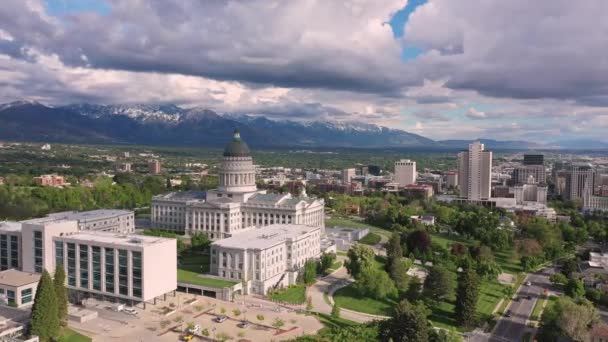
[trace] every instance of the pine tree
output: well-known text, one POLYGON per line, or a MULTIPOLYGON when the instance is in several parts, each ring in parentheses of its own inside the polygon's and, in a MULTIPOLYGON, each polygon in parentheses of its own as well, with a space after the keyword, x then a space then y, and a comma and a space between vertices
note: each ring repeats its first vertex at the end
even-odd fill
POLYGON ((470 269, 462 273, 458 283, 456 307, 455 309, 457 321, 460 326, 467 327, 471 327, 475 325, 476 321, 476 309, 479 293, 479 281, 478 276, 474 270, 470 269))
POLYGON ((38 336, 42 342, 50 341, 59 336, 60 330, 60 323, 58 313, 57 301, 52 279, 48 272, 44 270, 38 284, 34 304, 32 308, 32 312, 29 333, 38 336))
POLYGON ((67 326, 68 303, 68 299, 67 290, 65 286, 65 277, 66 279, 65 271, 63 265, 58 264, 55 270, 54 281, 53 279, 57 303, 58 313, 58 317, 62 326, 67 326))

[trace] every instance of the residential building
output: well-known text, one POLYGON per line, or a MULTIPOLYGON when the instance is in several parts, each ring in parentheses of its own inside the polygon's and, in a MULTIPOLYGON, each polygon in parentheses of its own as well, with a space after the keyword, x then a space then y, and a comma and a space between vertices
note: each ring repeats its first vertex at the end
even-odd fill
POLYGON ((456 188, 458 185, 458 173, 453 171, 450 171, 445 174, 446 179, 446 183, 445 183, 447 188, 456 188))
POLYGON ((77 221, 80 230, 100 231, 120 233, 126 234, 134 232, 135 227, 134 218, 134 212, 129 210, 109 209, 100 209, 98 210, 86 211, 82 212, 72 211, 49 214, 48 217, 60 220, 72 220, 77 221))
POLYGON ((342 183, 345 184, 350 184, 352 180, 353 176, 354 178, 356 174, 356 170, 353 168, 349 168, 341 171, 341 175, 342 183))
POLYGON ((405 197, 412 199, 417 199, 426 200, 431 198, 434 194, 433 188, 431 185, 421 184, 410 184, 399 190, 400 194, 405 197))
POLYGON ((128 173, 132 171, 132 167, 131 163, 121 163, 117 165, 116 170, 119 172, 123 172, 128 173))
POLYGON ((248 229, 275 224, 301 224, 324 229, 324 200, 304 196, 294 196, 288 193, 284 194, 268 193, 264 190, 258 190, 255 181, 255 169, 248 146, 241 138, 238 130, 234 133, 232 141, 225 148, 222 162, 218 169, 219 185, 218 189, 194 193, 173 193, 152 197, 152 227, 190 233, 197 232, 205 232, 213 240, 223 239, 248 229))
POLYGON ((34 177, 34 181, 35 181, 37 185, 41 186, 58 187, 62 187, 70 184, 65 182, 65 177, 54 174, 49 174, 47 175, 42 175, 38 177, 34 177))
POLYGON ((416 183, 416 179, 417 175, 416 170, 416 162, 408 159, 402 159, 395 162, 394 181, 401 186, 405 186, 416 183))
POLYGON ((564 200, 575 200, 582 199, 584 195, 585 189, 590 189, 592 192, 594 188, 595 173, 591 164, 586 163, 582 164, 571 164, 567 170, 565 176, 565 188, 562 194, 564 200))
POLYGON ((159 160, 156 159, 148 161, 148 169, 150 174, 160 174, 161 172, 161 164, 159 160))
POLYGON ((4 303, 20 308, 30 306, 34 303, 34 300, 38 283, 40 279, 40 274, 34 273, 24 272, 14 269, 9 269, 7 270, 0 271, 0 298, 2 298, 4 303))
POLYGON ((214 242, 211 246, 210 273, 224 279, 233 281, 244 282, 244 292, 264 295, 271 289, 288 286, 295 283, 300 270, 308 259, 319 257, 321 252, 320 242, 322 233, 321 228, 302 225, 276 224, 259 229, 252 229, 222 240, 214 242))
POLYGON ((472 200, 490 199, 491 193, 492 159, 492 152, 485 150, 484 144, 479 142, 475 142, 469 145, 469 150, 458 153, 458 177, 460 193, 460 197, 466 198, 472 200))

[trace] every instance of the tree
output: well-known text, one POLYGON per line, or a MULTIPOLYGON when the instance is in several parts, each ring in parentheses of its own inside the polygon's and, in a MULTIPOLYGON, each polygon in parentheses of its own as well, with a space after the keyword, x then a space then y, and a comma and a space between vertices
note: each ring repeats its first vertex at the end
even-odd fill
POLYGON ((436 329, 429 329, 429 342, 462 342, 463 340, 462 336, 458 333, 452 330, 436 329))
POLYGON ((195 232, 191 237, 191 246, 196 249, 203 250, 207 248, 211 243, 211 241, 205 233, 201 232, 195 232))
POLYGON ((428 311, 423 304, 410 304, 407 300, 403 300, 396 306, 394 314, 392 318, 381 322, 379 325, 379 333, 380 341, 408 342, 428 341, 429 333, 429 326, 427 320, 428 311))
POLYGON ((310 259, 305 262, 304 267, 303 280, 305 284, 312 284, 315 280, 317 272, 317 262, 314 260, 310 259))
POLYGON ((326 273, 328 269, 332 266, 335 259, 336 259, 336 255, 332 253, 323 253, 320 260, 320 266, 322 273, 326 273))
POLYGON ((271 325, 277 329, 279 329, 284 326, 284 321, 282 319, 278 318, 276 318, 271 325))
POLYGON ((576 272, 578 267, 577 262, 576 260, 571 258, 564 261, 561 267, 561 273, 563 273, 566 277, 570 277, 572 273, 576 272))
POLYGON ((407 237, 406 242, 408 251, 412 252, 417 251, 423 254, 429 251, 431 246, 431 239, 428 233, 424 230, 417 230, 410 233, 407 237))
POLYGON ((451 245, 451 254, 457 257, 465 257, 467 254, 468 250, 466 246, 464 244, 456 242, 451 245))
POLYGON ((390 278, 394 281, 395 285, 398 289, 403 291, 407 289, 409 284, 410 278, 407 274, 407 272, 410 266, 409 262, 403 259, 400 259, 393 263, 390 272, 390 278))
POLYGON ((569 279, 564 288, 564 290, 565 294, 571 297, 576 299, 577 298, 583 297, 585 294, 585 290, 583 282, 579 280, 573 279, 569 279))
POLYGON ((361 272, 359 278, 356 282, 355 285, 361 294, 377 299, 382 299, 386 297, 393 297, 397 295, 397 290, 393 282, 385 271, 376 269, 371 266, 366 266, 361 272))
POLYGON ((370 247, 358 244, 349 249, 347 254, 348 260, 345 261, 345 266, 348 272, 353 278, 358 279, 361 272, 365 265, 371 265, 375 257, 375 255, 373 251, 370 247))
POLYGON ((401 246, 401 237, 399 232, 393 232, 387 244, 386 249, 387 257, 386 268, 387 272, 391 272, 392 265, 403 257, 403 250, 401 246))
POLYGON ((476 322, 476 309, 479 293, 479 280, 478 276, 474 270, 469 269, 464 271, 459 277, 457 293, 456 306, 455 310, 458 324, 463 327, 473 327, 476 322))
POLYGON ((438 265, 431 268, 424 282, 424 294, 426 298, 435 301, 439 301, 453 296, 456 285, 453 274, 441 265, 438 265))
POLYGON ((65 270, 62 264, 57 264, 55 269, 54 280, 53 280, 56 299, 57 303, 58 313, 58 317, 62 326, 67 326, 68 304, 68 298, 67 289, 65 286, 65 270))
POLYGON ((564 336, 576 341, 587 341, 591 326, 599 321, 599 316, 593 304, 588 301, 583 299, 577 303, 569 297, 559 297, 554 303, 548 304, 542 316, 540 329, 539 340, 543 341, 548 340, 557 340, 557 337, 564 336))
POLYGON ((551 275, 549 279, 553 285, 564 285, 568 282, 568 278, 562 273, 555 273, 551 275))
POLYGON ((416 277, 412 277, 410 280, 409 285, 406 292, 405 291, 404 297, 409 300, 407 301, 413 302, 417 301, 420 297, 422 288, 422 284, 420 280, 416 277))
POLYGON ((332 307, 331 316, 337 318, 341 317, 340 316, 340 308, 338 304, 334 302, 334 305, 332 307))
POLYGON ((58 314, 58 310, 57 301, 52 279, 47 271, 44 269, 37 287, 34 304, 33 304, 29 331, 30 335, 37 335, 42 342, 50 341, 59 336, 60 330, 60 322, 58 314))

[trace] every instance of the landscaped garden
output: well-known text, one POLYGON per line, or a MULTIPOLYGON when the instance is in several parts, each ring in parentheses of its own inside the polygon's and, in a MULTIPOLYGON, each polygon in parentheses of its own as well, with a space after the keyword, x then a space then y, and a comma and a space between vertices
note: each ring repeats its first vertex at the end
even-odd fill
POLYGON ((306 296, 305 294, 306 290, 306 286, 303 284, 297 284, 295 285, 290 285, 289 287, 270 292, 268 296, 270 300, 284 303, 295 304, 303 304, 306 300, 306 296))

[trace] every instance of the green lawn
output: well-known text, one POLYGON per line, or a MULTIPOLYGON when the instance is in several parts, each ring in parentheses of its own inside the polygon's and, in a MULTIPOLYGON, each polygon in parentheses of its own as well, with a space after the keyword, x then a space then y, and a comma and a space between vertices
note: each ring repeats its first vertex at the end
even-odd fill
POLYGON ((92 339, 75 331, 68 328, 64 329, 61 335, 58 340, 58 342, 90 342, 93 340, 92 339))
POLYGON ((536 301, 533 311, 530 317, 530 320, 532 320, 536 321, 540 319, 541 312, 545 301, 547 300, 545 296, 544 295, 536 301))
POLYGON ((200 276, 200 273, 191 271, 184 269, 177 269, 177 278, 178 282, 211 287, 217 288, 221 288, 230 287, 237 283, 237 282, 228 281, 219 279, 208 278, 200 276))
POLYGON ((378 244, 381 240, 381 239, 380 235, 373 233, 370 232, 370 233, 366 235, 366 236, 359 240, 359 244, 360 243, 368 245, 374 245, 378 244))
POLYGON ((477 310, 482 319, 486 320, 492 316, 492 312, 502 298, 504 298, 504 288, 506 287, 495 280, 490 281, 488 280, 483 280, 481 284, 478 302, 477 305, 477 310))
POLYGON ((333 297, 335 302, 342 308, 377 315, 390 316, 393 312, 393 307, 397 304, 397 300, 392 298, 386 298, 379 300, 363 297, 359 293, 352 284, 336 291, 333 297))
POLYGON ((327 271, 326 273, 328 274, 333 272, 342 266, 343 262, 341 261, 335 261, 330 267, 327 271))
POLYGON ((440 245, 445 248, 449 248, 449 246, 455 242, 459 242, 463 244, 468 245, 472 243, 472 242, 461 237, 460 236, 444 234, 438 234, 434 233, 436 234, 431 234, 431 237, 432 241, 440 245))
POLYGON ((202 273, 208 272, 209 268, 209 256, 205 255, 189 253, 182 253, 179 257, 179 264, 178 268, 189 271, 193 272, 202 273))
POLYGON ((292 285, 287 288, 278 290, 270 294, 269 297, 271 300, 281 302, 293 304, 301 304, 306 301, 306 297, 305 293, 306 289, 305 285, 298 284, 296 285, 292 285))
POLYGON ((501 268, 503 272, 505 272, 514 274, 518 273, 523 272, 519 258, 511 251, 503 251, 494 253, 495 259, 497 263, 501 268))

